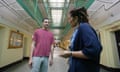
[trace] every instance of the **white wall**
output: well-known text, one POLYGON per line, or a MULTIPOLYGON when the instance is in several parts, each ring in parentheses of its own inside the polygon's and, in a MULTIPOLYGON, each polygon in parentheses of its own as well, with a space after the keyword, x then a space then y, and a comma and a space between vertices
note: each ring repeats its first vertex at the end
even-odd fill
POLYGON ((101 56, 101 64, 109 67, 116 68, 120 68, 120 63, 119 59, 118 52, 116 44, 115 36, 114 31, 119 30, 120 30, 120 22, 115 22, 117 23, 114 23, 108 26, 104 26, 104 27, 100 29, 101 43, 102 41, 103 50, 101 56))
POLYGON ((0 19, 0 68, 6 66, 7 65, 15 62, 23 59, 23 57, 29 57, 29 53, 31 44, 31 38, 32 34, 21 29, 18 29, 18 27, 15 27, 10 24, 12 23, 10 23, 5 20, 0 19), (21 48, 12 48, 8 49, 9 39, 11 29, 12 30, 14 31, 19 30, 21 34, 22 33, 24 36, 25 37, 27 38, 26 45, 21 48), (23 55, 23 51, 25 53, 25 55, 23 55), (5 28, 1 28, 1 26, 3 27, 5 28), (22 48, 26 47, 25 48, 25 49, 22 48), (26 50, 24 51, 22 50, 26 50), (9 24, 6 24, 7 23, 9 24))
POLYGON ((24 45, 24 55, 22 56, 27 57, 31 56, 30 55, 31 45, 32 40, 32 36, 28 34, 26 35, 24 35, 24 40, 25 38, 24 42, 25 40, 24 45))
MULTIPOLYGON (((2 39, 4 36, 4 28, 0 26, 0 58, 2 54, 3 43, 3 39, 2 39)), ((1 57, 0 60, 1 62, 1 57)))
POLYGON ((101 63, 102 65, 114 68, 120 68, 120 61, 118 55, 118 53, 116 45, 115 36, 114 31, 119 30, 120 30, 120 8, 119 10, 120 6, 120 2, 117 0, 114 1, 110 0, 113 2, 109 3, 96 0, 90 8, 88 9, 89 13, 90 14, 91 14, 89 18, 90 18, 90 22, 95 29, 96 27, 96 30, 100 32, 101 41, 103 46, 103 50, 101 56, 101 63))

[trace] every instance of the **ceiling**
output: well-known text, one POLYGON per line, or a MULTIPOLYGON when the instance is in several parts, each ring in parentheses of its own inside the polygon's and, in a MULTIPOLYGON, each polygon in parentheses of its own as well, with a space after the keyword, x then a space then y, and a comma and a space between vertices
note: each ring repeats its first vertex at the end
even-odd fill
POLYGON ((70 26, 67 21, 67 14, 70 9, 74 7, 86 6, 84 7, 88 8, 91 5, 94 0, 17 0, 17 1, 25 10, 37 23, 40 26, 42 26, 42 22, 41 24, 42 18, 47 17, 50 19, 50 30, 54 33, 55 39, 60 39, 64 37, 68 32, 71 27, 70 26))
POLYGON ((0 17, 2 20, 0 22, 4 21, 3 24, 9 25, 7 26, 17 27, 17 29, 23 29, 24 31, 31 32, 32 33, 37 26, 38 28, 38 25, 37 25, 35 20, 31 18, 31 16, 25 11, 24 10, 16 1, 17 0, 0 0, 0 17))
MULTIPOLYGON (((98 21, 99 23, 107 19, 103 19, 108 17, 110 16, 106 15, 105 14, 104 18, 97 20, 97 18, 101 16, 96 14, 97 11, 104 6, 104 10, 106 10, 110 7, 117 3, 120 0, 0 0, 0 18, 1 18, 5 20, 10 23, 11 23, 12 26, 20 28, 28 32, 33 33, 33 31, 37 28, 42 26, 42 22, 41 22, 43 18, 48 17, 50 20, 50 30, 54 33, 55 39, 60 40, 65 37, 69 37, 73 30, 70 26, 68 22, 67 21, 67 14, 70 9, 75 8, 81 7, 84 6, 88 9, 89 16, 91 19, 91 21, 95 21, 94 23, 95 25, 98 21)), ((101 13, 102 15, 104 14, 102 13, 101 13)))

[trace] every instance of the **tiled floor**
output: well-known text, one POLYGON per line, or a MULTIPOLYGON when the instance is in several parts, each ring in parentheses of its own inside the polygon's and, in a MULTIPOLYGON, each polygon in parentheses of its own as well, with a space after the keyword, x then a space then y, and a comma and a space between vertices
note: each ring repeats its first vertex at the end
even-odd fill
MULTIPOLYGON (((62 58, 58 56, 58 53, 62 50, 58 48, 55 48, 55 49, 54 53, 55 51, 54 56, 54 64, 50 67, 49 68, 48 72, 67 72, 68 68, 67 59, 62 58)), ((3 71, 4 72, 30 72, 30 69, 27 63, 28 63, 28 60, 25 60, 20 63, 16 64, 15 65, 8 68, 3 71)), ((109 72, 107 71, 103 69, 102 68, 100 72, 109 72)))

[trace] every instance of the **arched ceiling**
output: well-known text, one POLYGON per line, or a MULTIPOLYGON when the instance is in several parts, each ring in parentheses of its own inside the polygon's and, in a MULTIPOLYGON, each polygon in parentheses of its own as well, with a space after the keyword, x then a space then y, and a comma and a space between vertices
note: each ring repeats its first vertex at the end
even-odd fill
POLYGON ((17 1, 25 10, 34 20, 36 20, 38 25, 41 26, 43 26, 40 24, 42 24, 41 22, 42 18, 47 17, 49 18, 51 22, 49 23, 51 23, 50 26, 51 31, 54 33, 55 39, 60 39, 64 37, 68 32, 71 27, 70 26, 67 21, 67 14, 68 10, 74 7, 78 7, 85 6, 87 8, 91 5, 94 0, 17 0, 17 1))
POLYGON ((116 15, 114 14, 119 14, 120 11, 117 9, 119 6, 119 0, 0 0, 0 23, 6 24, 10 26, 17 27, 19 29, 25 30, 27 32, 33 33, 34 29, 35 29, 42 26, 42 22, 41 24, 42 18, 47 17, 49 18, 51 22, 50 23, 50 29, 54 34, 55 38, 60 40, 64 38, 67 39, 68 39, 71 34, 73 30, 70 26, 68 22, 67 21, 67 14, 70 9, 84 6, 88 9, 89 17, 93 25, 97 25, 100 24, 106 20, 110 17, 112 17, 116 15), (110 9, 115 6, 116 5, 115 9, 110 9), (117 10, 117 12, 113 12, 116 10, 117 10))
POLYGON ((5 24, 9 26, 14 27, 18 29, 24 30, 24 31, 32 33, 37 26, 38 28, 38 25, 37 25, 35 20, 31 18, 31 16, 25 11, 24 10, 18 3, 18 2, 15 1, 17 0, 0 0, 0 23, 5 24))

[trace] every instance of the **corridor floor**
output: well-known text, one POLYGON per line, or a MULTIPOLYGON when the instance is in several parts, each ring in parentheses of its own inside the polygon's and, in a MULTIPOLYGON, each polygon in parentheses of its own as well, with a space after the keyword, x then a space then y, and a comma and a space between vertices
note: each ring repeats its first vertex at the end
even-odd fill
MULTIPOLYGON (((67 59, 65 59, 61 57, 58 56, 59 52, 63 50, 59 48, 55 48, 54 55, 54 64, 53 65, 49 67, 48 72, 67 72, 68 68, 67 59)), ((30 69, 28 65, 28 60, 23 60, 22 62, 14 65, 10 67, 5 69, 3 72, 30 72, 30 69)), ((100 72, 109 72, 107 71, 103 69, 102 68, 100 72)))

